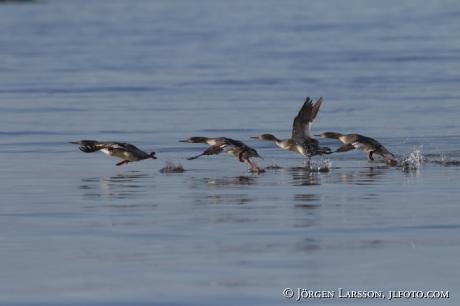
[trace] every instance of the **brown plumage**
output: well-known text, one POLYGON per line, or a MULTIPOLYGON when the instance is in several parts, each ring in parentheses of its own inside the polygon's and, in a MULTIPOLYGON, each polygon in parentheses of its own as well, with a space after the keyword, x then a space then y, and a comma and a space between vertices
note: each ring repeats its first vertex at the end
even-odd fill
POLYGON ((309 159, 313 156, 318 155, 330 154, 332 153, 330 149, 326 147, 320 148, 317 140, 310 137, 310 134, 313 122, 319 111, 322 101, 323 101, 321 96, 314 105, 309 97, 307 97, 303 105, 296 116, 293 121, 291 137, 289 139, 281 140, 277 139, 273 134, 263 134, 251 138, 271 141, 283 149, 298 152, 309 159))
POLYGON ((150 158, 156 159, 155 152, 147 153, 139 149, 135 146, 131 144, 127 143, 113 142, 98 142, 94 140, 83 140, 76 142, 71 142, 69 143, 80 145, 79 149, 86 153, 90 153, 98 151, 101 151, 108 155, 117 157, 123 159, 123 161, 116 164, 118 166, 132 162, 138 161, 150 158))
POLYGON ((387 150, 382 144, 375 139, 358 134, 348 134, 346 135, 334 132, 326 132, 315 136, 326 138, 338 139, 344 143, 344 145, 337 149, 335 152, 346 152, 350 150, 356 149, 368 152, 368 160, 374 160, 372 154, 379 154, 388 162, 392 162, 392 160, 382 154, 389 154, 395 156, 387 150))
POLYGON ((193 157, 187 158, 188 160, 192 160, 197 158, 203 155, 217 155, 223 152, 225 152, 233 156, 237 157, 240 162, 246 160, 249 165, 256 170, 260 170, 257 166, 251 162, 249 158, 254 157, 263 158, 259 155, 255 149, 251 148, 242 142, 240 141, 224 137, 210 138, 198 136, 199 137, 192 137, 185 140, 180 140, 180 142, 199 143, 205 143, 211 146, 201 154, 193 157))

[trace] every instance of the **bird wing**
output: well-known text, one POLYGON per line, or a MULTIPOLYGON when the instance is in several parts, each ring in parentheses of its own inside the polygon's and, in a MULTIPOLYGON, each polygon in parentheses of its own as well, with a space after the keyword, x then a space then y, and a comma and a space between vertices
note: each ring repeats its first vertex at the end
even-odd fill
POLYGON ((367 147, 369 147, 369 145, 367 145, 361 142, 353 142, 351 145, 355 148, 360 150, 364 150, 367 147))
POLYGON ((210 147, 201 154, 193 157, 187 158, 187 160, 192 160, 197 158, 203 155, 217 155, 224 151, 223 150, 222 146, 215 145, 210 147))
POLYGON ((119 149, 128 151, 133 152, 142 152, 140 149, 133 145, 128 143, 114 143, 109 147, 112 147, 114 149, 119 149))
POLYGON ((83 152, 88 153, 92 153, 98 151, 102 149, 102 147, 90 146, 82 146, 78 148, 83 152))
POLYGON ((310 138, 310 134, 313 122, 317 115, 322 102, 322 97, 319 98, 317 102, 313 106, 312 100, 308 97, 307 97, 297 116, 294 119, 292 126, 292 130, 291 139, 296 140, 294 141, 302 142, 307 139, 310 138))
POLYGON ((346 144, 342 146, 335 151, 336 152, 345 152, 355 149, 355 146, 352 144, 346 144))
POLYGON ((223 152, 226 152, 240 148, 243 149, 248 148, 248 146, 242 142, 241 141, 228 138, 225 138, 223 142, 219 144, 223 152))
POLYGON ((96 143, 92 145, 81 146, 79 149, 82 151, 86 153, 90 153, 106 149, 107 151, 111 151, 116 149, 118 150, 127 151, 131 151, 140 150, 136 147, 128 143, 108 142, 102 142, 100 143, 96 143))

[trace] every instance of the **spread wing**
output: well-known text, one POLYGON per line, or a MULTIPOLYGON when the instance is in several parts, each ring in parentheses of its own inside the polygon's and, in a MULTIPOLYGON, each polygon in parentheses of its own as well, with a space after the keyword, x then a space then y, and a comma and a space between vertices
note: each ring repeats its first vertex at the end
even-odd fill
POLYGON ((239 148, 243 150, 249 147, 241 141, 228 138, 225 138, 225 141, 219 146, 221 147, 223 152, 228 152, 239 148))
POLYGON ((364 150, 367 146, 367 145, 361 142, 353 142, 351 145, 355 148, 360 150, 364 150))
POLYGON ((345 152, 355 149, 355 146, 352 144, 346 144, 342 146, 335 151, 336 152, 345 152))
POLYGON ((78 148, 83 152, 88 153, 92 153, 98 151, 102 149, 102 147, 90 146, 82 146, 78 148))
POLYGON ((103 143, 96 143, 92 145, 88 145, 79 147, 80 150, 86 153, 90 153, 105 149, 109 151, 116 149, 126 151, 138 151, 139 149, 133 145, 132 145, 128 143, 106 142, 101 142, 103 143))
POLYGON ((313 106, 312 100, 308 97, 307 97, 297 116, 294 119, 292 126, 292 130, 291 139, 296 140, 294 141, 302 142, 310 138, 310 132, 312 127, 313 121, 316 117, 319 111, 322 101, 322 97, 319 98, 317 102, 313 106))
POLYGON ((203 155, 217 155, 224 151, 224 147, 215 145, 210 147, 201 154, 193 157, 187 158, 187 160, 192 160, 197 158, 203 155))
POLYGON ((139 149, 135 146, 131 144, 127 143, 115 143, 110 146, 110 147, 114 149, 119 149, 133 152, 140 151, 142 151, 139 149))

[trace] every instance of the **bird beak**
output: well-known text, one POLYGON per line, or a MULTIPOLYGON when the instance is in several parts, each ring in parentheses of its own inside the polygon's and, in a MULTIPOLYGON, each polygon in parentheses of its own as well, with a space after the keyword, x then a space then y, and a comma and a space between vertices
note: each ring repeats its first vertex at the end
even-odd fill
POLYGON ((249 137, 252 139, 259 139, 259 136, 255 136, 253 137, 249 137))
POLYGON ((318 134, 313 136, 322 137, 322 135, 320 134, 318 134))
POLYGON ((186 140, 179 140, 179 142, 189 142, 188 139, 186 140))

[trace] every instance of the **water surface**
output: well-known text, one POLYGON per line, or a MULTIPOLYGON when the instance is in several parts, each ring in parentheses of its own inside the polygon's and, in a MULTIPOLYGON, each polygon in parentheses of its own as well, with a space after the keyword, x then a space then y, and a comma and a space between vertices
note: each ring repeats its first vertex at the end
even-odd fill
MULTIPOLYGON (((1 303, 14 305, 282 305, 295 303, 336 304, 377 303, 458 305, 460 211, 459 202, 460 155, 459 138, 460 5, 454 0, 420 4, 416 1, 325 1, 316 3, 263 1, 163 1, 47 1, 0 4, 0 134, 1 180, 0 231, 2 278, 0 285, 1 303), (311 159, 314 164, 328 164, 327 172, 305 165, 303 156, 279 149, 272 143, 248 138, 270 132, 281 138, 289 137, 292 121, 306 97, 325 99, 312 130, 316 134, 328 131, 363 134, 377 139, 396 155, 398 166, 387 166, 380 157, 369 163, 364 152, 354 151, 311 159), (388 295, 389 290, 450 291, 450 299, 402 299, 382 302, 378 299, 285 299, 282 294, 285 288, 316 290, 376 290, 388 295), (202 153, 207 146, 177 142, 192 136, 223 136, 239 139, 256 149, 265 160, 255 160, 266 171, 255 173, 229 155, 204 156, 190 162, 185 158, 202 153), (158 158, 116 167, 118 160, 100 153, 84 154, 68 142, 83 139, 127 141, 146 151, 156 151, 158 158), (183 172, 160 171, 166 167, 183 167, 183 172)), ((340 141, 320 139, 320 144, 338 149, 340 141)))

